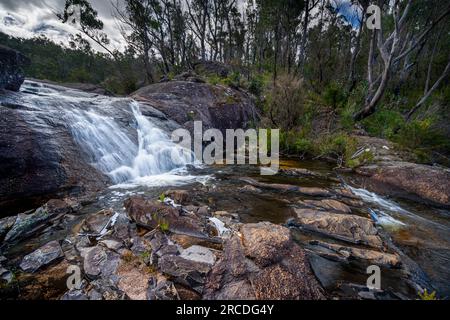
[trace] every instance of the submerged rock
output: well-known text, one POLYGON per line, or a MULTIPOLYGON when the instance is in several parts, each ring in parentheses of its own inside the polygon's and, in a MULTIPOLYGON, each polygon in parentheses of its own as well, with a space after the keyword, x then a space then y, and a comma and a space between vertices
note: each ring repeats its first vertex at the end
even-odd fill
POLYGON ((41 247, 35 251, 24 257, 20 265, 20 267, 23 271, 31 273, 35 272, 39 269, 43 267, 48 265, 59 258, 63 256, 63 252, 60 245, 58 241, 52 241, 41 247))
POLYGON ((241 178, 241 180, 255 187, 262 188, 272 189, 277 190, 283 192, 295 192, 306 195, 322 197, 331 196, 332 194, 330 191, 322 188, 314 187, 304 187, 288 184, 268 183, 260 182, 254 179, 250 178, 241 178))

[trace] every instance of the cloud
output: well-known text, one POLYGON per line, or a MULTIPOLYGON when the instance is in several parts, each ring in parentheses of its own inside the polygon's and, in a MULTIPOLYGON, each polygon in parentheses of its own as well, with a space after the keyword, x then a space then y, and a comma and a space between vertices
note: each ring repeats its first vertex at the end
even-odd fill
MULTIPOLYGON (((30 0, 26 1, 8 0, 0 0, 0 31, 13 36, 25 38, 30 38, 41 35, 44 35, 56 43, 68 43, 69 36, 79 32, 76 28, 68 24, 61 23, 54 14, 63 9, 65 0, 30 0)), ((99 17, 104 23, 104 31, 111 40, 111 48, 122 50, 125 45, 124 41, 117 29, 115 21, 112 15, 113 8, 109 0, 91 0, 90 2, 94 9, 98 11, 99 17)), ((104 50, 96 44, 91 43, 96 50, 104 52, 104 50)))

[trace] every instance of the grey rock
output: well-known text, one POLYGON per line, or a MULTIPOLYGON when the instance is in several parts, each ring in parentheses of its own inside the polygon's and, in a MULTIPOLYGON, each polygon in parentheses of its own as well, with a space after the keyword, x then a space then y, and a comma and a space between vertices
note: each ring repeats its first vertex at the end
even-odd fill
POLYGON ((20 265, 20 267, 23 271, 32 273, 36 271, 44 266, 48 265, 59 258, 63 256, 63 253, 60 245, 58 241, 52 241, 41 247, 35 251, 24 257, 20 265))
POLYGON ((205 247, 197 245, 194 245, 186 249, 181 252, 180 257, 181 257, 185 259, 194 261, 204 263, 211 265, 215 264, 216 258, 216 257, 211 250, 205 247))
POLYGON ((3 238, 7 233, 13 226, 17 218, 17 216, 10 216, 12 217, 7 217, 0 219, 0 240, 4 239, 3 238))
POLYGON ((159 280, 155 277, 151 277, 149 280, 147 294, 147 300, 178 300, 179 298, 177 291, 173 282, 169 281, 165 279, 159 280))
POLYGON ((120 260, 120 256, 116 253, 110 251, 100 246, 96 246, 87 252, 84 258, 83 267, 86 274, 87 275, 94 278, 100 276, 104 277, 108 277, 114 274, 119 264, 120 260))
POLYGON ((24 73, 21 67, 30 63, 29 59, 19 52, 2 45, 0 45, 0 89, 5 89, 15 91, 19 91, 20 87, 25 79, 24 73))
POLYGON ((201 293, 205 282, 205 278, 211 268, 212 267, 208 264, 185 259, 179 256, 170 255, 166 255, 161 257, 158 262, 158 267, 161 271, 163 273, 172 277, 174 281, 183 285, 189 287, 198 292, 201 293))
POLYGON ((59 299, 62 300, 88 300, 88 298, 84 292, 82 291, 84 290, 69 290, 59 299))

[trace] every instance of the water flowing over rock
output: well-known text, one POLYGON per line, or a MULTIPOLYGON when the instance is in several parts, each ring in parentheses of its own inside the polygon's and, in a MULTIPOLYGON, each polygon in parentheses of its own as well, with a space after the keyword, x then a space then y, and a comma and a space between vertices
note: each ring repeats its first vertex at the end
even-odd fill
POLYGON ((389 162, 376 165, 358 168, 357 172, 367 177, 372 181, 382 186, 380 187, 375 187, 377 191, 384 188, 389 187, 393 192, 402 193, 407 197, 408 193, 410 198, 420 198, 424 201, 441 206, 450 207, 450 171, 446 169, 406 162, 389 162))
POLYGON ((189 130, 193 129, 193 121, 202 121, 204 130, 211 128, 215 128, 221 130, 243 128, 248 128, 259 119, 258 113, 250 97, 244 92, 222 86, 202 83, 183 81, 169 81, 148 86, 140 89, 131 95, 132 97, 143 104, 149 105, 161 111, 169 118, 175 121, 189 130))
POLYGON ((254 103, 244 93, 208 84, 172 81, 166 84, 156 84, 142 89, 133 96, 144 98, 145 104, 129 98, 109 97, 36 81, 25 81, 20 93, 10 92, 0 96, 0 205, 14 212, 28 209, 42 203, 44 198, 59 197, 69 194, 77 195, 81 193, 97 191, 110 184, 162 186, 192 181, 196 178, 185 174, 185 168, 195 160, 191 151, 183 148, 171 141, 169 132, 192 120, 189 115, 192 110, 198 113, 199 120, 204 120, 206 126, 221 128, 247 128, 256 118, 254 103))
POLYGON ((175 145, 164 131, 177 126, 173 121, 162 120, 158 111, 148 106, 142 107, 131 99, 106 97, 38 82, 26 81, 20 93, 8 93, 0 96, 0 206, 13 207, 28 202, 30 207, 47 197, 59 197, 67 193, 78 194, 82 192, 98 190, 111 183, 132 182, 137 179, 139 183, 152 182, 158 184, 169 178, 171 182, 176 181, 176 177, 163 175, 173 170, 180 169, 193 160, 190 152, 175 145), (148 179, 147 177, 161 174, 160 178, 148 179), (146 117, 141 112, 141 107, 143 112, 151 115, 146 117))

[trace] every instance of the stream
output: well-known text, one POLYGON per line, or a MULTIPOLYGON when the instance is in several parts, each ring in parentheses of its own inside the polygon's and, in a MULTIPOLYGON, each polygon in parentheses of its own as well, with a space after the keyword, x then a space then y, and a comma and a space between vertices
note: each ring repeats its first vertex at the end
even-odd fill
MULTIPOLYGON (((24 117, 29 121, 40 125, 49 120, 63 123, 82 152, 88 159, 89 164, 109 177, 112 184, 96 194, 94 200, 83 206, 80 212, 57 231, 43 234, 10 249, 7 256, 12 259, 23 252, 28 252, 53 239, 63 240, 67 234, 72 232, 79 222, 88 215, 109 208, 119 213, 124 211, 123 202, 132 195, 142 195, 156 200, 163 191, 179 188, 192 191, 196 203, 208 203, 212 211, 225 211, 237 213, 243 223, 266 221, 283 224, 296 215, 293 209, 296 202, 314 197, 273 190, 264 190, 260 193, 244 192, 240 189, 246 185, 240 178, 250 177, 264 183, 280 183, 308 187, 336 189, 345 185, 364 202, 364 207, 353 209, 351 213, 371 218, 383 232, 392 238, 394 244, 423 270, 440 297, 450 297, 450 211, 398 198, 383 197, 366 189, 352 173, 337 174, 330 164, 318 161, 301 161, 294 159, 281 159, 281 169, 304 168, 318 175, 312 176, 292 176, 280 174, 273 176, 260 176, 259 167, 248 165, 226 165, 204 166, 197 163, 190 151, 179 147, 170 140, 166 126, 153 117, 143 116, 138 103, 129 99, 96 97, 93 102, 91 96, 70 91, 63 93, 55 86, 43 86, 38 83, 27 81, 22 88, 23 102, 43 117, 35 119, 24 117), (117 108, 109 108, 112 99, 114 103, 121 103, 120 113, 116 113, 117 108)), ((314 266, 316 274, 321 273, 325 283, 330 284, 324 288, 333 292, 336 282, 349 281, 363 285, 367 276, 364 271, 313 255, 311 262, 314 266)), ((395 270, 383 270, 382 285, 392 287, 399 291, 404 286, 395 270)), ((293 236, 298 243, 307 249, 309 240, 316 239, 313 235, 292 228, 293 236)))

